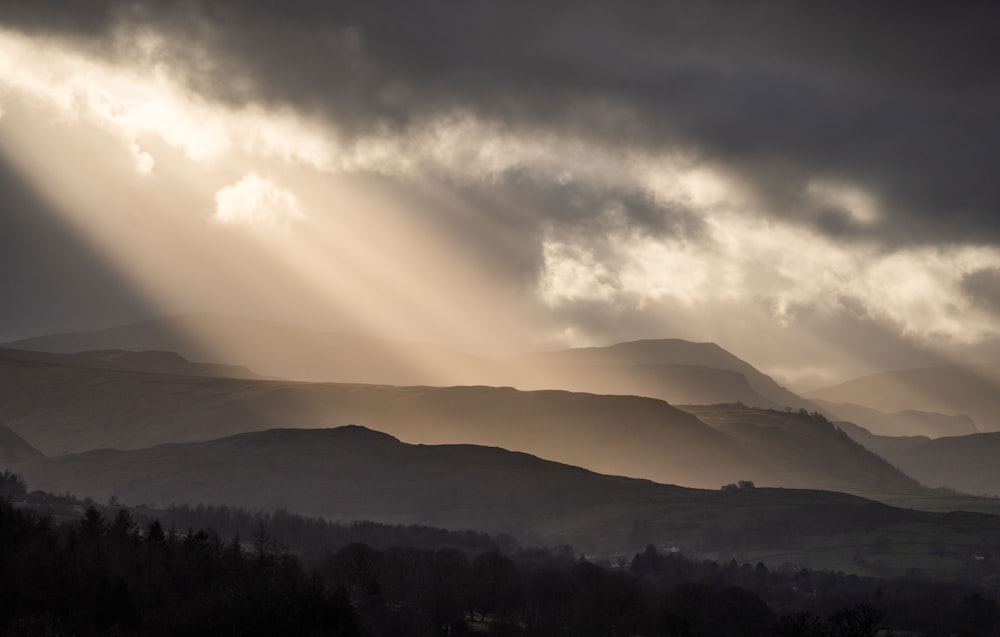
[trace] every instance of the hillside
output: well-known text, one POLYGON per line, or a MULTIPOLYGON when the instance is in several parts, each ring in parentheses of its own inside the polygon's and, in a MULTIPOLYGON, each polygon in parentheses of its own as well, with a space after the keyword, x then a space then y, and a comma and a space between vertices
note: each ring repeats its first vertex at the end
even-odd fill
POLYGON ((983 432, 1000 430, 1000 365, 987 366, 947 366, 886 372, 867 376, 809 392, 806 397, 839 403, 852 403, 887 412, 913 410, 946 414, 967 414, 983 432))
POLYGON ((631 396, 608 396, 560 391, 525 391, 491 387, 399 387, 344 384, 303 383, 177 376, 79 368, 4 358, 0 352, 0 415, 12 429, 50 456, 102 448, 133 449, 171 442, 191 442, 277 427, 324 427, 357 423, 382 430, 410 443, 465 443, 498 446, 606 473, 653 479, 661 482, 713 488, 745 478, 763 485, 818 488, 848 488, 856 492, 878 489, 863 471, 851 472, 852 462, 868 463, 867 455, 860 449, 853 459, 842 455, 848 482, 820 471, 788 470, 788 465, 767 457, 775 450, 753 447, 660 400, 631 396))
POLYGON ((837 423, 849 436, 927 486, 952 488, 967 494, 1000 497, 1000 432, 943 437, 932 439, 923 436, 903 437, 893 437, 876 435, 851 423, 837 423))
POLYGON ((712 406, 683 406, 685 410, 695 415, 703 422, 735 438, 759 455, 768 458, 782 475, 806 477, 819 474, 827 477, 829 489, 850 490, 859 483, 869 485, 870 492, 913 493, 922 490, 912 474, 905 473, 842 433, 830 422, 817 414, 754 409, 738 405, 716 405, 712 406))
POLYGON ((106 349, 174 351, 191 360, 243 365, 265 375, 303 381, 436 386, 471 385, 513 386, 522 389, 558 389, 608 394, 642 395, 674 402, 706 404, 734 401, 761 407, 813 407, 748 364, 713 343, 694 343, 678 339, 633 342, 604 347, 538 353, 503 359, 477 357, 430 344, 401 342, 336 332, 323 332, 285 324, 213 314, 186 314, 90 332, 49 335, 22 340, 9 345, 20 349, 64 353, 106 349))

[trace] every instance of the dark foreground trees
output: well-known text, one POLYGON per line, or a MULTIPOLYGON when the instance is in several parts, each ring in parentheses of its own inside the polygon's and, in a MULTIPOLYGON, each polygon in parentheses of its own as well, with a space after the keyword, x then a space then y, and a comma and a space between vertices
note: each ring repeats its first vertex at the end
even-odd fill
POLYGON ((164 533, 158 522, 140 531, 124 509, 110 522, 94 508, 87 509, 79 523, 60 525, 2 503, 0 507, 0 634, 9 635, 282 635, 360 635, 357 618, 345 590, 332 587, 304 569, 294 556, 271 551, 255 554, 236 542, 224 542, 212 532, 164 533))
MULTIPOLYGON (((61 524, 0 501, 0 635, 330 635, 413 636, 508 635, 582 637, 726 636, 869 637, 886 628, 914 634, 999 635, 1000 621, 996 590, 968 582, 928 580, 920 577, 881 579, 790 569, 770 570, 763 564, 719 564, 660 553, 651 546, 617 568, 576 559, 571 550, 500 550, 479 538, 456 536, 461 546, 432 547, 448 540, 448 533, 372 527, 373 538, 406 537, 433 544, 419 548, 359 542, 342 543, 306 563, 276 541, 272 527, 260 522, 256 530, 225 539, 211 529, 179 531, 156 520, 137 522, 130 511, 89 508, 61 524)), ((283 525, 299 522, 278 518, 283 525)))

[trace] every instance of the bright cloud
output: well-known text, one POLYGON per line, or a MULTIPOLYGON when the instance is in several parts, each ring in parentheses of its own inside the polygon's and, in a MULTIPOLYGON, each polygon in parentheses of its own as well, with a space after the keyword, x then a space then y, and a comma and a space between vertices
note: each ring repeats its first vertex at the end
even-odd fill
POLYGON ((146 175, 154 169, 155 159, 143 146, 141 139, 150 136, 182 151, 188 159, 198 162, 213 161, 237 154, 296 163, 316 168, 330 168, 334 155, 328 133, 315 123, 307 123, 291 112, 267 111, 253 104, 238 108, 227 108, 203 99, 184 88, 176 78, 174 70, 158 61, 156 39, 139 38, 130 50, 140 53, 139 59, 130 59, 129 66, 117 66, 79 53, 51 42, 43 42, 11 32, 0 31, 0 88, 26 98, 63 120, 78 120, 98 127, 114 135, 134 157, 136 169, 146 175))
POLYGON ((974 307, 963 288, 963 279, 974 272, 1000 267, 1000 249, 972 247, 918 247, 883 253, 873 247, 844 246, 807 229, 747 215, 716 213, 708 216, 707 236, 698 241, 662 239, 626 233, 613 234, 601 248, 606 256, 599 260, 591 248, 574 244, 571 239, 552 236, 545 241, 545 272, 538 291, 552 307, 585 299, 633 305, 670 298, 686 307, 765 302, 777 322, 792 324, 798 311, 807 308, 828 312, 843 309, 846 304, 862 308, 868 316, 890 322, 910 336, 944 338, 967 344, 1000 335, 995 318, 974 307))
POLYGON ((246 225, 250 226, 279 227, 305 216, 300 207, 294 194, 279 187, 273 181, 252 173, 245 176, 236 183, 219 190, 216 194, 215 220, 226 225, 246 225))

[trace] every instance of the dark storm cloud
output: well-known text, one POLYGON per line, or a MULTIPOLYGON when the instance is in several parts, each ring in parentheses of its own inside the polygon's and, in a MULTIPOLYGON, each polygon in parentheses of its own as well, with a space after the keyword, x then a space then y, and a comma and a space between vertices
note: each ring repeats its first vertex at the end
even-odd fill
POLYGON ((189 70, 188 83, 222 100, 286 105, 331 119, 346 136, 380 130, 403 131, 436 113, 465 108, 488 120, 534 129, 539 128, 628 148, 681 150, 734 171, 756 192, 762 209, 842 238, 873 236, 890 244, 942 241, 1000 242, 1000 182, 991 173, 1000 162, 1000 72, 1000 8, 995 3, 877 2, 520 3, 495 2, 291 3, 263 0, 236 2, 91 2, 3 5, 4 22, 30 29, 51 29, 99 39, 121 25, 154 27, 170 35, 169 60, 189 70), (847 212, 809 198, 808 186, 815 178, 859 185, 881 199, 887 217, 874 225, 858 226, 847 212))
POLYGON ((1000 267, 981 270, 967 275, 962 279, 962 288, 972 301, 973 305, 985 309, 1000 320, 1000 267))

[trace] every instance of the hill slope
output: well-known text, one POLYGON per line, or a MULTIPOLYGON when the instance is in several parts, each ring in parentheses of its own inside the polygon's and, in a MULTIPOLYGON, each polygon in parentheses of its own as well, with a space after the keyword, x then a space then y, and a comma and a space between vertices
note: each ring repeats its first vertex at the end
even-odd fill
POLYGON ((868 463, 862 449, 852 459, 842 455, 847 481, 820 471, 793 471, 767 457, 773 450, 755 448, 660 400, 631 396, 607 396, 559 391, 524 391, 490 387, 404 387, 286 382, 176 376, 80 368, 5 358, 0 351, 0 415, 10 427, 50 456, 101 448, 133 449, 169 442, 201 441, 238 433, 285 426, 320 427, 358 423, 382 430, 409 442, 495 445, 611 474, 648 478, 663 482, 714 488, 741 479, 772 485, 866 491, 877 488, 862 471, 850 472, 852 462, 868 463))

